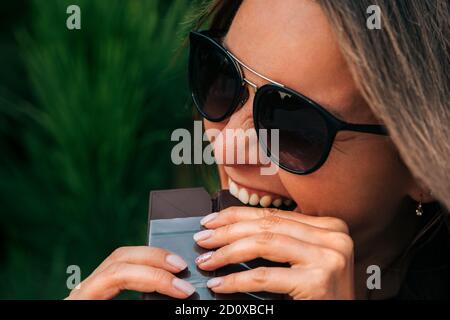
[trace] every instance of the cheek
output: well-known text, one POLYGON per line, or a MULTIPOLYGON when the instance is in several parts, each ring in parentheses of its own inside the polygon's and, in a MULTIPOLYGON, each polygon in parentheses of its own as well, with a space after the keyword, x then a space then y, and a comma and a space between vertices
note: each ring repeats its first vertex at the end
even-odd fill
POLYGON ((399 207, 407 192, 407 183, 410 177, 409 173, 397 156, 396 152, 391 143, 381 140, 372 139, 368 141, 355 142, 353 146, 346 146, 354 142, 347 142, 345 148, 343 144, 341 150, 334 149, 325 163, 319 170, 311 174, 302 176, 280 171, 280 178, 291 196, 299 205, 299 209, 306 214, 337 217, 342 219, 350 225, 360 225, 378 219, 391 219, 399 207))
POLYGON ((223 122, 212 122, 205 119, 203 119, 203 124, 204 130, 215 129, 220 130, 220 131, 224 128, 226 124, 223 122))
MULTIPOLYGON (((207 120, 204 119, 203 122, 204 133, 205 133, 209 141, 210 142, 214 142, 214 144, 215 148, 214 153, 217 155, 221 154, 219 150, 216 149, 217 145, 223 146, 223 135, 219 135, 226 126, 226 122, 211 122, 207 120)), ((222 152, 226 151, 222 147, 222 152)))

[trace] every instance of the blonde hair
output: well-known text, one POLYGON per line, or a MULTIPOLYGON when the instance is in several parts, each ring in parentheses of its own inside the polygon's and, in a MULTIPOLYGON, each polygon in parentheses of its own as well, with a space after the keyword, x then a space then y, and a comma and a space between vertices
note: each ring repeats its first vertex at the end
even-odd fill
POLYGON ((448 26, 449 9, 447 0, 430 1, 414 0, 382 0, 336 1, 318 0, 334 29, 340 46, 359 89, 373 111, 385 124, 404 161, 413 174, 428 188, 437 199, 450 208, 450 116, 449 93, 449 50, 450 30, 448 26), (378 5, 382 13, 380 30, 370 30, 366 28, 367 7, 374 4, 378 5))
MULTIPOLYGON (((373 111, 386 126, 402 158, 413 174, 442 203, 450 209, 450 122, 449 91, 449 42, 450 38, 448 24, 449 10, 447 0, 426 1, 420 0, 339 0, 315 0, 323 9, 332 26, 343 54, 346 59, 357 86, 373 111), (369 30, 365 24, 369 15, 366 11, 370 5, 378 5, 381 10, 381 29, 369 30)), ((198 28, 206 22, 210 23, 211 28, 226 30, 243 0, 210 0, 204 2, 202 7, 191 20, 190 27, 198 28)))

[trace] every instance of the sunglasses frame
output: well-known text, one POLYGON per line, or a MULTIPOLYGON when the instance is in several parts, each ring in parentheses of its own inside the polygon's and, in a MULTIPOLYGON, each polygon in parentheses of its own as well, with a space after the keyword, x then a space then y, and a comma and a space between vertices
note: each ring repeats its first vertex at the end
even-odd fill
POLYGON ((199 113, 208 120, 214 122, 220 122, 226 119, 247 101, 248 97, 247 85, 251 86, 254 90, 255 95, 253 105, 253 120, 259 143, 265 148, 268 157, 278 166, 284 170, 295 174, 304 175, 311 173, 319 169, 325 162, 328 157, 336 136, 339 131, 350 131, 388 136, 387 128, 383 125, 369 124, 355 124, 344 121, 336 117, 319 104, 311 99, 294 90, 259 73, 248 66, 241 61, 215 39, 219 39, 225 32, 219 31, 205 30, 207 31, 191 31, 189 36, 191 45, 188 68, 189 80, 190 89, 192 93, 192 98, 199 113), (327 144, 318 162, 311 168, 307 170, 302 170, 290 168, 281 163, 277 157, 272 156, 271 152, 259 137, 258 115, 260 110, 260 100, 264 93, 270 90, 276 90, 290 95, 305 102, 312 108, 317 111, 324 120, 327 127, 327 144), (227 111, 221 117, 213 118, 206 114, 202 109, 194 93, 193 86, 194 81, 191 68, 193 56, 192 53, 192 44, 196 41, 205 41, 211 45, 227 58, 233 65, 233 71, 236 77, 235 95, 231 104, 227 111), (270 83, 260 87, 244 77, 242 67, 248 70, 270 83))

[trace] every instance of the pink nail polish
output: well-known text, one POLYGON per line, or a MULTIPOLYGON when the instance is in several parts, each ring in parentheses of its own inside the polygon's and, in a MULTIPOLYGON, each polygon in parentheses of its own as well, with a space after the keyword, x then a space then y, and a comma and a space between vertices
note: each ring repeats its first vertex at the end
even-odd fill
POLYGON ((193 237, 196 242, 208 239, 210 237, 211 237, 214 232, 214 230, 203 230, 201 231, 196 233, 193 237))
POLYGON ((222 284, 223 282, 223 278, 217 277, 219 278, 213 278, 207 281, 207 287, 210 288, 216 287, 222 284))
POLYGON ((172 254, 171 254, 167 256, 166 257, 166 262, 178 269, 180 270, 184 270, 187 266, 187 263, 180 257, 176 255, 172 254))
POLYGON ((201 264, 205 262, 210 259, 212 255, 214 252, 215 251, 210 251, 208 252, 207 252, 199 256, 195 259, 196 264, 201 264))
POLYGON ((200 224, 203 225, 204 225, 210 222, 215 219, 218 215, 218 213, 216 212, 209 214, 203 218, 201 219, 200 224))
POLYGON ((178 278, 174 278, 172 281, 172 285, 177 289, 183 292, 189 296, 195 291, 195 287, 194 287, 188 282, 178 278))

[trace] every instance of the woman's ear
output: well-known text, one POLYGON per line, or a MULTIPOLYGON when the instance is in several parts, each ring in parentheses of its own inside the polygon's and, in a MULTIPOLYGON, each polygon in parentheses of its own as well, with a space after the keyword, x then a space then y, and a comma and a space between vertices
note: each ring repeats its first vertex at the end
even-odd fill
POLYGON ((417 179, 413 179, 408 195, 414 200, 417 202, 421 201, 423 203, 427 203, 436 201, 436 200, 432 194, 431 190, 428 188, 422 183, 417 179))

